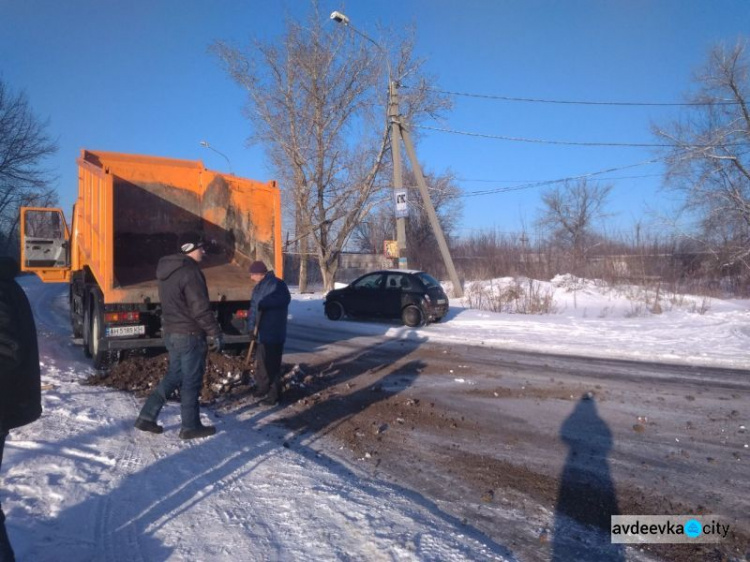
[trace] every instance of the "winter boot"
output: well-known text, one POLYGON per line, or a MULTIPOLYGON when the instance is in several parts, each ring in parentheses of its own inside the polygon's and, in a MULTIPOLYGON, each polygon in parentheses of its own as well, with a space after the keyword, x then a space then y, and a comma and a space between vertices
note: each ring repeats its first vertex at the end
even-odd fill
POLYGON ((262 398, 266 396, 269 392, 270 387, 266 387, 264 388, 260 386, 254 385, 256 386, 253 386, 251 391, 251 395, 256 398, 262 398))
POLYGON ((150 432, 155 434, 159 434, 163 433, 163 426, 157 424, 156 422, 144 419, 139 417, 135 422, 134 426, 135 428, 145 432, 150 432))
POLYGON ((269 391, 261 401, 262 404, 271 406, 278 404, 281 396, 281 384, 277 381, 272 382, 269 391))
POLYGON ((216 428, 213 426, 207 426, 199 425, 196 429, 184 429, 184 428, 180 430, 179 437, 184 440, 208 437, 214 435, 216 432, 216 428))

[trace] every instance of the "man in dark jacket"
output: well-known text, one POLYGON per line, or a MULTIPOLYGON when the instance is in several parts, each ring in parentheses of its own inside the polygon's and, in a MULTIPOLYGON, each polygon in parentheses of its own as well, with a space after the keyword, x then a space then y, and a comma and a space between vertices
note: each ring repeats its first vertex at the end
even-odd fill
POLYGON ((281 393, 281 361, 286 337, 288 308, 291 298, 287 285, 283 280, 276 278, 273 272, 269 271, 263 261, 254 261, 249 268, 251 278, 256 284, 253 289, 248 316, 248 329, 251 334, 258 322, 257 367, 255 378, 257 387, 256 394, 263 397, 263 404, 274 405, 278 403, 281 393))
MULTIPOLYGON (((17 262, 10 257, 0 257, 0 466, 2 462, 4 444, 9 430, 31 423, 41 417, 41 387, 37 335, 31 307, 25 293, 15 280, 18 270, 17 262)), ((0 562, 15 561, 4 523, 5 517, 0 504, 0 562)))
POLYGON ((157 266, 156 274, 159 284, 159 293, 162 309, 162 332, 169 355, 169 366, 166 374, 146 401, 135 423, 137 429, 154 433, 163 433, 163 427, 155 422, 168 397, 179 387, 181 399, 181 423, 180 438, 187 439, 206 437, 215 434, 214 426, 203 426, 200 420, 199 398, 204 376, 207 350, 220 351, 223 343, 222 331, 216 317, 211 309, 206 280, 198 264, 204 257, 203 243, 198 233, 186 233, 180 239, 180 253, 161 258, 157 266))

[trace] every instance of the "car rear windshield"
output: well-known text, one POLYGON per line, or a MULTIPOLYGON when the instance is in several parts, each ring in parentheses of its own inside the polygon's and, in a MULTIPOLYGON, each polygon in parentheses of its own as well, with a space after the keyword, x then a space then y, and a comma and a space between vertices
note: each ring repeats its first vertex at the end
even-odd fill
POLYGON ((417 275, 427 288, 440 288, 441 286, 439 282, 427 273, 418 273, 417 275))

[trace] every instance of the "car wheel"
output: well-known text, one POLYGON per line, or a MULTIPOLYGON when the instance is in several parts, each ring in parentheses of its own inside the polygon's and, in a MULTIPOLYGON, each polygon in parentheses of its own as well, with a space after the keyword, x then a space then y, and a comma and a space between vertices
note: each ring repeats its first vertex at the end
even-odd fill
POLYGON ((344 315, 344 309, 342 304, 336 301, 326 302, 324 310, 326 317, 331 320, 336 321, 341 319, 344 315))
POLYGON ((405 325, 409 327, 417 327, 422 325, 424 321, 424 316, 422 310, 418 306, 414 305, 407 305, 402 311, 402 320, 405 325))

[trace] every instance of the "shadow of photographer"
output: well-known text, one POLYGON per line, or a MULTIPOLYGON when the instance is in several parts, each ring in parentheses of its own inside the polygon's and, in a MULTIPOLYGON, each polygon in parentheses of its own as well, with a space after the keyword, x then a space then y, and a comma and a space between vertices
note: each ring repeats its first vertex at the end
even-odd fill
POLYGON ((581 562, 625 562, 623 545, 611 544, 610 529, 611 516, 619 514, 616 492, 609 469, 608 456, 613 444, 612 434, 608 426, 598 414, 595 399, 585 394, 560 428, 560 438, 570 449, 561 475, 555 513, 554 535, 551 561, 556 562, 575 560, 581 562), (585 543, 579 540, 580 526, 584 526, 594 531, 585 543))

